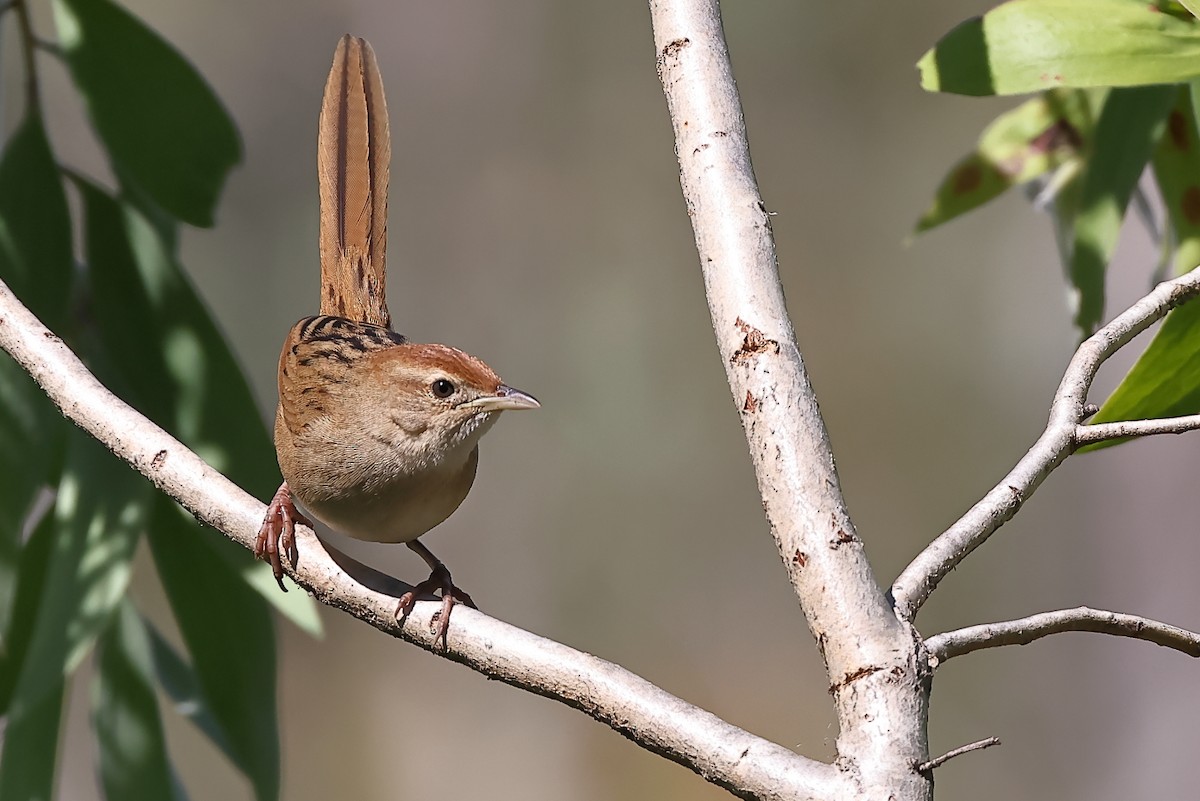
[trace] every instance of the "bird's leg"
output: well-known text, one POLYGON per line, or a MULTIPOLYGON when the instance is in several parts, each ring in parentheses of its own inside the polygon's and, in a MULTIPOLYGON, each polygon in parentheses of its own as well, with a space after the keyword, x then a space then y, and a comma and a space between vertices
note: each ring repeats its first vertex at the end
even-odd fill
POLYGON ((297 565, 299 556, 295 536, 295 525, 298 523, 312 527, 312 523, 295 507, 288 484, 284 481, 270 501, 266 515, 255 540, 254 550, 255 556, 271 564, 275 578, 283 591, 288 591, 282 580, 283 576, 281 554, 285 552, 293 567, 297 565))
POLYGON ((407 547, 422 557, 432 571, 429 577, 401 596, 395 613, 397 618, 403 620, 412 610, 418 597, 440 591, 442 598, 442 608, 437 625, 435 642, 440 639, 445 650, 447 646, 447 635, 451 610, 456 603, 461 603, 471 608, 478 608, 469 594, 454 585, 449 570, 432 552, 417 540, 406 543, 407 547))

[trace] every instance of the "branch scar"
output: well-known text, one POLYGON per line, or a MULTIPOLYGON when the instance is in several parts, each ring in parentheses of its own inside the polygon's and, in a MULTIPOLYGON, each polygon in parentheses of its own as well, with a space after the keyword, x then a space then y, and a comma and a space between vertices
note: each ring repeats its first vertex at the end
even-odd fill
POLYGON ((672 41, 665 46, 660 53, 663 59, 674 57, 684 48, 690 45, 690 39, 684 37, 672 41))
POLYGON ((766 352, 779 353, 780 349, 778 341, 766 338, 762 331, 746 322, 742 318, 738 317, 735 322, 735 326, 743 333, 743 342, 739 347, 730 357, 730 363, 734 364, 751 360, 758 355, 766 352))
POLYGON ((857 681, 874 674, 883 671, 883 667, 869 665, 858 669, 848 674, 840 681, 830 686, 829 691, 831 694, 835 694, 842 689, 857 681))

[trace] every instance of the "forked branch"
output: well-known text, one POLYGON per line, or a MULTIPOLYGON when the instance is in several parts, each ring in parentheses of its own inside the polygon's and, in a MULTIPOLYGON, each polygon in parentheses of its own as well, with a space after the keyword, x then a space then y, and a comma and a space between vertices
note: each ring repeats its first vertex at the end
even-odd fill
MULTIPOLYGON (((1075 353, 1054 396, 1046 429, 1032 447, 1000 483, 924 550, 907 566, 893 584, 891 592, 897 614, 911 621, 941 580, 1018 511, 1040 484, 1071 452, 1085 443, 1122 436, 1168 433, 1168 421, 1139 421, 1082 427, 1088 393, 1099 368, 1110 356, 1174 308, 1200 294, 1200 266, 1185 275, 1163 283, 1082 343, 1075 353)), ((1178 430, 1190 430, 1188 418, 1176 418, 1178 430)))

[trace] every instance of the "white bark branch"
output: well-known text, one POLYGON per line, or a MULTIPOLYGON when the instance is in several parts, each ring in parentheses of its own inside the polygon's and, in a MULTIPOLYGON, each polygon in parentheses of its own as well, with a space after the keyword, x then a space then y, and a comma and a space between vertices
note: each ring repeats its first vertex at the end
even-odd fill
POLYGON ((1153 620, 1128 614, 1093 609, 1084 607, 1041 613, 1015 620, 971 626, 930 637, 927 644, 931 656, 942 663, 951 658, 983 649, 1012 645, 1024 645, 1050 635, 1065 632, 1092 632, 1143 640, 1180 651, 1192 657, 1200 657, 1200 634, 1153 620))
POLYGON ((683 193, 692 222, 718 347, 736 405, 740 412, 769 525, 798 599, 825 659, 840 720, 839 763, 854 766, 868 797, 926 798, 931 786, 913 767, 927 761, 925 669, 914 632, 895 617, 870 569, 844 503, 828 438, 785 306, 769 218, 752 169, 740 103, 723 34, 717 0, 650 0, 659 72, 674 129, 683 193))
POLYGON ((1078 435, 1088 393, 1099 368, 1110 356, 1175 307, 1200 294, 1200 267, 1182 276, 1160 285, 1081 344, 1070 362, 1053 400, 1047 425, 1041 436, 1004 479, 991 490, 963 516, 918 555, 895 580, 891 592, 897 613, 905 619, 912 619, 940 581, 970 553, 1013 516, 1048 475, 1080 444, 1078 435))
MULTIPOLYGON (((441 603, 419 602, 403 628, 393 618, 399 596, 408 586, 362 565, 322 543, 309 528, 297 528, 301 562, 289 575, 321 602, 341 609, 386 633, 408 641, 493 678, 578 709, 649 750, 674 761, 746 799, 808 799, 848 797, 843 777, 831 766, 811 760, 736 727, 672 695, 619 666, 510 625, 463 606, 456 608, 445 652, 431 631, 432 616, 441 603)), ((267 508, 201 460, 177 440, 115 396, 96 379, 62 341, 38 321, 0 281, 0 346, 27 370, 61 411, 204 522, 249 549, 267 508)))
POLYGON ((1077 426, 1074 446, 1079 447, 1090 444, 1115 439, 1140 437, 1164 434, 1183 434, 1200 429, 1200 415, 1177 416, 1179 417, 1101 423, 1077 426))

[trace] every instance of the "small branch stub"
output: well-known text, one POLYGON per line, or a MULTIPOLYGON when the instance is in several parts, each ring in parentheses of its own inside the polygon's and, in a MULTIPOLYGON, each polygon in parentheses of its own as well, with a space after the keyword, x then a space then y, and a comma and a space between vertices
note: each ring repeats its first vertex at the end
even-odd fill
POLYGON ((972 752, 984 749, 1001 744, 999 738, 993 736, 954 749, 936 758, 916 766, 917 771, 921 773, 927 773, 956 757, 972 752))

